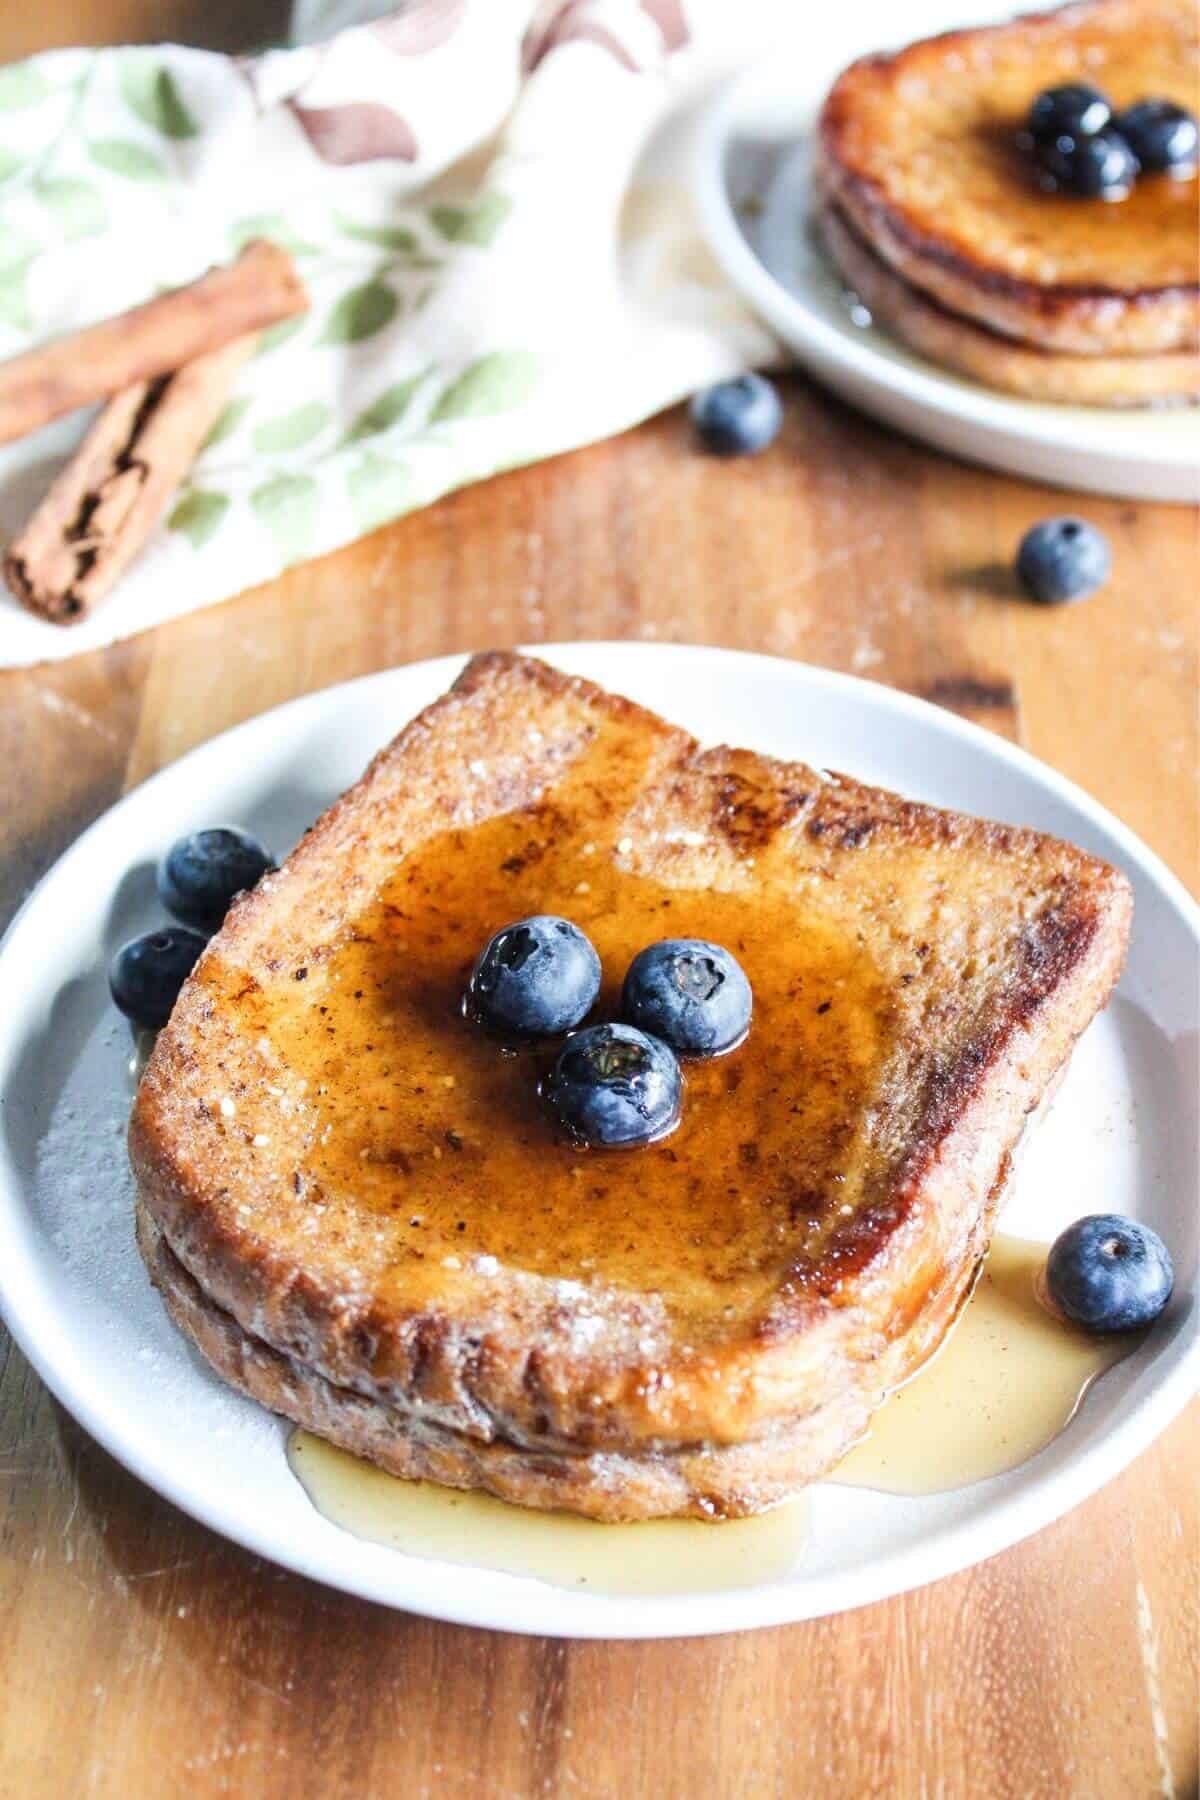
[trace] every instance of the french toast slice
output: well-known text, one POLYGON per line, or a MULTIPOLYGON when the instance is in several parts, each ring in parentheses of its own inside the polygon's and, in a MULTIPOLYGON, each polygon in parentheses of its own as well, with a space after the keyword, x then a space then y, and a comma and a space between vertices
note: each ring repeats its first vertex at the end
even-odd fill
POLYGON ((845 282, 871 314, 873 320, 930 361, 999 390, 1041 403, 1083 406, 1146 407, 1191 403, 1200 397, 1200 350, 1180 350, 1143 355, 1091 356, 1071 355, 1020 342, 949 310, 903 278, 863 243, 836 205, 828 204, 815 218, 816 233, 845 282))
POLYGON ((936 810, 825 772, 697 742, 642 708, 518 654, 476 657, 450 691, 412 722, 274 872, 236 904, 185 986, 144 1073, 129 1126, 142 1251, 175 1319, 224 1376, 271 1407, 395 1471, 606 1518, 741 1514, 773 1503, 833 1466, 884 1397, 937 1347, 975 1277, 1021 1127, 1120 973, 1132 913, 1129 884, 1110 867, 1055 839, 936 810), (550 1050, 507 1053, 463 1018, 459 1001, 475 952, 500 925, 537 910, 568 914, 593 938, 605 969, 598 1014, 610 1014, 633 953, 659 936, 704 935, 734 950, 754 986, 755 1019, 745 1044, 725 1057, 687 1065, 684 1122, 667 1140, 639 1150, 582 1152, 557 1139, 535 1096, 550 1050))
POLYGON ((834 205, 866 246, 908 284, 946 309, 1021 342, 1066 354, 1107 356, 1195 351, 1200 348, 1200 182, 1163 176, 1144 178, 1117 204, 1042 191, 1016 136, 1034 96, 1048 86, 1079 79, 1103 88, 1118 110, 1146 96, 1169 98, 1195 111, 1200 103, 1200 31, 1194 0, 1080 0, 1075 4, 990 27, 952 32, 853 63, 838 79, 824 104, 817 131, 816 185, 824 203, 834 205))

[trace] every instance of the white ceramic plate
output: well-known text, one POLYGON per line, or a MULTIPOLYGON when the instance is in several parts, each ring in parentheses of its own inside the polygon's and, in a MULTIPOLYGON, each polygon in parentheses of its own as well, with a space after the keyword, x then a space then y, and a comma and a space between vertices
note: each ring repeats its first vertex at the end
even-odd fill
POLYGON ((810 236, 809 145, 822 99, 840 70, 858 55, 953 26, 983 22, 1007 9, 989 0, 917 0, 902 9, 856 4, 844 6, 840 17, 805 18, 803 37, 784 44, 738 79, 717 101, 701 133, 695 180, 706 235, 730 278, 811 373, 863 410, 938 448, 1030 479, 1124 497, 1182 502, 1200 498, 1200 419, 1194 409, 1126 410, 1045 405, 1006 396, 929 363, 870 322, 857 323, 843 285, 810 236))
POLYGON ((627 1637, 705 1633, 799 1619, 869 1602, 987 1557, 1072 1507, 1136 1456, 1186 1400, 1195 1367, 1198 915, 1178 883, 1124 828, 1080 792, 1018 750, 938 709, 873 684, 783 661, 696 647, 578 644, 546 652, 555 663, 664 710, 700 735, 844 769, 926 799, 1065 835, 1125 868, 1135 884, 1138 922, 1118 998, 1081 1042, 1059 1100, 1031 1148, 1005 1226, 1047 1240, 1076 1214, 1110 1208, 1146 1218, 1168 1240, 1178 1271, 1178 1299, 1142 1349, 1099 1383, 1062 1437, 1020 1470, 960 1492, 916 1501, 823 1486, 814 1492, 811 1540, 793 1576, 767 1586, 717 1594, 621 1599, 553 1588, 535 1580, 424 1561, 351 1538, 316 1514, 285 1464, 283 1424, 222 1386, 171 1328, 134 1252, 125 1148, 131 1034, 108 1003, 104 968, 116 945, 159 920, 151 879, 154 860, 178 833, 218 819, 240 819, 281 853, 411 715, 446 687, 460 666, 457 658, 410 666, 309 696, 225 733, 142 785, 85 833, 36 889, 0 947, 0 1305, 20 1345, 61 1401, 114 1456, 178 1506, 258 1553, 343 1589, 416 1612, 497 1628, 562 1635, 627 1637))

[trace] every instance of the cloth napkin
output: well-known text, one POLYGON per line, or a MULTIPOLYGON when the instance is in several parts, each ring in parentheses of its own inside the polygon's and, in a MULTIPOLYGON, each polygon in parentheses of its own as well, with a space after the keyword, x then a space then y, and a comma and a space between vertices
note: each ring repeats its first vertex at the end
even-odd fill
MULTIPOLYGON (((716 79, 767 44, 782 21, 775 0, 419 0, 391 10, 367 0, 299 0, 293 46, 242 60, 178 47, 55 52, 0 69, 0 355, 119 310, 227 260, 249 236, 267 235, 290 249, 313 297, 311 314, 268 331, 166 518, 120 585, 82 625, 55 628, 0 599, 0 665, 27 664, 101 646, 257 583, 473 480, 612 434, 714 380, 771 359, 774 343, 731 291, 701 241, 688 181, 696 119, 716 79)), ((77 418, 0 450, 0 535, 9 536, 24 522, 83 428, 77 418)))

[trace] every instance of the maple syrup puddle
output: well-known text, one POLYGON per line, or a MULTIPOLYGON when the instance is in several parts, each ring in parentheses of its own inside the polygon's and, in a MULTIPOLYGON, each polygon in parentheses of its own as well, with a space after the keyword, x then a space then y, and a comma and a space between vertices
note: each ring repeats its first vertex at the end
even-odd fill
POLYGON ((939 1352, 874 1415, 868 1434, 827 1477, 829 1481, 903 1495, 933 1494, 958 1489, 1017 1468, 1049 1444, 1067 1426, 1094 1380, 1137 1348, 1143 1333, 1091 1336, 1056 1316, 1042 1301, 1039 1291, 1048 1245, 1000 1233, 994 1239, 975 1291, 939 1352))
POLYGON ((808 1535, 809 1505, 804 1495, 762 1514, 717 1524, 678 1518, 607 1525, 572 1514, 537 1511, 513 1505, 476 1491, 460 1491, 396 1478, 298 1428, 288 1437, 288 1462, 318 1512, 353 1535, 415 1556, 533 1578, 561 1587, 608 1595, 702 1593, 756 1586, 783 1578, 794 1570, 808 1535))
MULTIPOLYGON (((353 1535, 415 1556, 540 1579, 553 1585, 611 1595, 711 1592, 766 1584, 794 1572, 810 1530, 805 1495, 754 1517, 715 1524, 688 1519, 604 1525, 575 1515, 527 1510, 484 1495, 398 1479, 298 1428, 288 1438, 288 1463, 318 1512, 353 1535)), ((825 1479, 904 1496, 947 1492, 1017 1468, 1065 1429, 1095 1378, 1136 1349, 1143 1333, 1093 1338, 1056 1317, 1038 1297, 1047 1244, 997 1233, 977 1286, 941 1351, 876 1413, 869 1433, 825 1479)))

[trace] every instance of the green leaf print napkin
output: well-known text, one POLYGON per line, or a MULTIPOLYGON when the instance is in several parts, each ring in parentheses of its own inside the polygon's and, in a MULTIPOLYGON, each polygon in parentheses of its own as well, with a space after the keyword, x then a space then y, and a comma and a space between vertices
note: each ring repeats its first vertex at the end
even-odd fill
MULTIPOLYGON (((228 260, 250 236, 268 236, 290 249, 312 296, 312 312, 268 331, 153 538, 111 596, 83 623, 65 630, 31 617, 3 596, 0 665, 26 664, 92 649, 231 594, 360 535, 467 482, 615 433, 710 381, 772 358, 772 340, 733 296, 702 246, 687 183, 695 114, 715 78, 766 40, 779 15, 767 0, 415 0, 392 12, 365 0, 304 0, 294 47, 243 60, 175 47, 55 52, 0 69, 0 356, 122 309, 228 260)), ((87 423, 76 417, 0 450, 0 538, 22 525, 87 423)), ((393 605, 421 604, 400 590, 393 605)))

